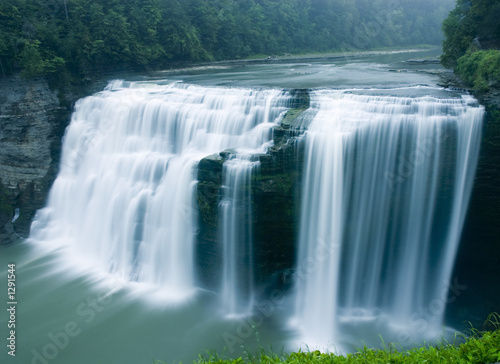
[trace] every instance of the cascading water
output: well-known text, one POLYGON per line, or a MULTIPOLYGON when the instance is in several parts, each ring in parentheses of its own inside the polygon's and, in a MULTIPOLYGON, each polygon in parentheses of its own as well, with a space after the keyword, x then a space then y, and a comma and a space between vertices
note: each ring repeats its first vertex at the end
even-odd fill
MULTIPOLYGON (((204 157, 231 147, 239 147, 264 152, 271 135, 271 129, 285 109, 290 96, 282 90, 257 90, 233 88, 202 87, 182 84, 126 83, 116 80, 102 92, 79 101, 64 139, 61 170, 50 193, 47 207, 40 211, 33 225, 31 239, 72 246, 81 257, 86 256, 97 265, 126 279, 160 285, 175 299, 184 297, 196 287, 194 260, 194 242, 197 226, 197 206, 193 198, 196 186, 197 164, 204 157)), ((228 177, 237 181, 246 180, 248 161, 233 160, 227 168, 230 172, 228 177)), ((234 284, 225 290, 237 289, 234 284)), ((237 293, 224 292, 229 297, 237 293)))
POLYGON ((389 338, 403 344, 427 337, 437 337, 440 333, 450 278, 471 190, 479 150, 483 108, 473 104, 473 98, 440 99, 432 97, 401 97, 361 95, 354 92, 321 90, 313 93, 311 103, 315 116, 305 138, 306 147, 298 259, 295 322, 303 331, 305 341, 310 344, 327 345, 348 341, 347 334, 354 326, 363 331, 367 321, 372 327, 388 326, 389 338))
POLYGON ((252 177, 260 163, 252 160, 251 156, 236 156, 224 163, 223 176, 224 174, 223 197, 220 206, 220 230, 223 249, 222 296, 224 313, 231 315, 251 312, 252 303, 253 273, 252 197, 251 188, 252 177))
MULTIPOLYGON (((320 90, 311 93, 311 111, 314 117, 305 138, 306 143, 297 270, 295 321, 304 332, 306 342, 325 344, 346 342, 347 327, 365 329, 364 322, 382 322, 398 333, 414 332, 422 310, 430 309, 432 317, 424 332, 417 332, 415 337, 435 336, 442 322, 446 294, 468 201, 478 153, 483 109, 474 105, 469 97, 455 98, 372 96, 351 91, 320 90)), ((186 297, 197 285, 194 262, 198 207, 194 199, 198 162, 206 156, 232 148, 237 148, 223 166, 222 200, 219 209, 219 243, 222 248, 220 293, 224 312, 231 315, 251 312, 253 305, 253 269, 251 181, 259 165, 250 155, 265 152, 270 140, 271 129, 287 109, 291 96, 286 91, 194 86, 180 83, 166 84, 112 82, 105 91, 79 101, 64 140, 61 169, 50 194, 47 207, 38 213, 32 227, 31 241, 66 247, 95 264, 126 279, 162 286, 174 300, 186 297)))

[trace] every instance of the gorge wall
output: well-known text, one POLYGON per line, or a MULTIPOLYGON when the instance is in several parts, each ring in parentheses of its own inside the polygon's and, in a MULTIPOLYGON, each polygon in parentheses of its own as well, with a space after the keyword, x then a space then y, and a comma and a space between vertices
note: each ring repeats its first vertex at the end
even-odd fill
POLYGON ((42 78, 25 80, 17 76, 0 78, 0 240, 0 244, 10 243, 21 237, 27 237, 32 219, 37 209, 43 207, 50 187, 56 175, 61 145, 61 140, 65 127, 68 123, 70 110, 61 106, 57 92, 50 89, 47 82, 42 78))
POLYGON ((0 244, 8 244, 29 236, 31 223, 37 210, 45 205, 49 191, 58 173, 62 142, 65 130, 70 122, 74 104, 79 99, 103 89, 111 76, 100 75, 94 79, 87 79, 76 85, 52 86, 46 78, 40 77, 26 79, 17 74, 12 76, 0 77, 0 239, 0 244))

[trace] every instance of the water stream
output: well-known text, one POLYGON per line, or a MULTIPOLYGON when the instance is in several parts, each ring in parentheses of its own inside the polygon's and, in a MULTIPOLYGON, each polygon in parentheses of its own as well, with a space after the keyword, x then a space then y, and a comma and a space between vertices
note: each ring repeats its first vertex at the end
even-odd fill
POLYGON ((456 99, 440 99, 433 97, 405 97, 365 95, 356 91, 339 91, 321 90, 312 95, 312 107, 316 114, 305 138, 306 147, 298 261, 299 274, 296 304, 296 323, 310 343, 326 345, 341 341, 346 325, 373 325, 375 321, 386 327, 387 336, 399 342, 439 336, 442 332, 443 317, 453 264, 469 199, 479 151, 483 111, 469 95, 456 99), (432 309, 431 319, 426 318, 426 331, 422 332, 418 323, 423 308, 432 309))

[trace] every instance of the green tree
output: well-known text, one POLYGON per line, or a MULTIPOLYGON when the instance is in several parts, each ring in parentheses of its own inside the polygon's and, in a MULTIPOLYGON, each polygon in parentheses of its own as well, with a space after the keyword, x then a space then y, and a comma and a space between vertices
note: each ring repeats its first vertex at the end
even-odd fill
POLYGON ((500 3, 496 0, 457 0, 456 7, 445 20, 442 27, 445 37, 443 44, 443 53, 441 60, 444 66, 452 68, 457 66, 457 60, 466 53, 475 38, 491 43, 498 48, 499 44, 500 34, 500 3))
MULTIPOLYGON (((84 79, 104 69, 117 69, 125 67, 165 66, 172 62, 193 62, 202 60, 240 58, 255 54, 275 54, 314 51, 331 51, 344 49, 346 44, 351 48, 366 48, 438 42, 439 22, 451 0, 443 0, 438 3, 433 0, 399 0, 395 2, 378 0, 131 0, 10 0, 0 2, 0 74, 8 74, 21 70, 27 75, 67 72, 75 80, 84 79)), ((488 0, 476 0, 478 12, 488 0)), ((489 14, 490 21, 497 19, 489 14)))

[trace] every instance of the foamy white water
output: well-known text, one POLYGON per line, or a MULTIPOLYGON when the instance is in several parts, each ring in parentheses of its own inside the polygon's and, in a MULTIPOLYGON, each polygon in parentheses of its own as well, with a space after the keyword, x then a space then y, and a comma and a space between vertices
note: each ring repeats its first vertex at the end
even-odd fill
POLYGON ((223 174, 224 178, 223 188, 223 198, 220 205, 220 219, 219 232, 223 253, 222 282, 222 295, 223 311, 231 316, 251 313, 253 300, 253 242, 252 197, 252 177, 261 164, 257 161, 253 161, 251 156, 236 155, 224 164, 223 174))
POLYGON ((53 243, 59 241, 81 257, 87 257, 93 264, 128 280, 153 284, 164 288, 174 300, 184 297, 196 287, 194 260, 194 242, 197 226, 197 204, 193 198, 196 190, 197 163, 204 157, 228 148, 237 147, 263 152, 271 137, 271 129, 285 110, 289 98, 286 92, 279 90, 258 90, 234 88, 201 87, 176 83, 164 85, 114 81, 102 92, 79 101, 65 135, 60 172, 51 191, 47 207, 41 211, 33 225, 32 241, 53 243))
POLYGON ((464 96, 460 99, 414 98, 360 95, 353 92, 324 90, 312 93, 312 107, 317 113, 306 135, 306 149, 298 257, 295 323, 303 331, 303 342, 312 345, 328 346, 343 341, 346 330, 371 321, 371 329, 384 326, 388 338, 395 337, 402 344, 428 337, 437 337, 441 333, 446 296, 474 176, 480 144, 480 134, 484 110, 476 105, 471 97, 464 96), (418 320, 423 310, 427 310, 426 332, 419 332, 418 320))
MULTIPOLYGON (((294 318, 307 344, 331 345, 346 340, 338 334, 367 322, 377 322, 397 336, 402 333, 409 338, 439 337, 448 287, 471 189, 480 142, 480 129, 484 110, 469 97, 450 99, 360 95, 358 91, 319 90, 311 93, 311 112, 316 115, 305 137, 306 149, 297 266, 297 281, 294 318), (414 331, 422 310, 433 310, 425 333, 414 331)), ((105 91, 79 101, 64 140, 61 170, 51 191, 47 207, 39 212, 33 225, 31 241, 63 246, 81 259, 125 279, 161 287, 172 300, 183 300, 198 286, 194 262, 198 207, 195 199, 197 166, 203 157, 235 147, 235 155, 224 163, 219 222, 219 242, 222 254, 220 293, 223 312, 230 315, 251 313, 253 302, 252 197, 250 192, 252 177, 259 165, 250 155, 265 151, 270 142, 271 130, 286 110, 290 97, 286 91, 194 86, 182 84, 128 83, 117 81, 110 84, 105 91)))

